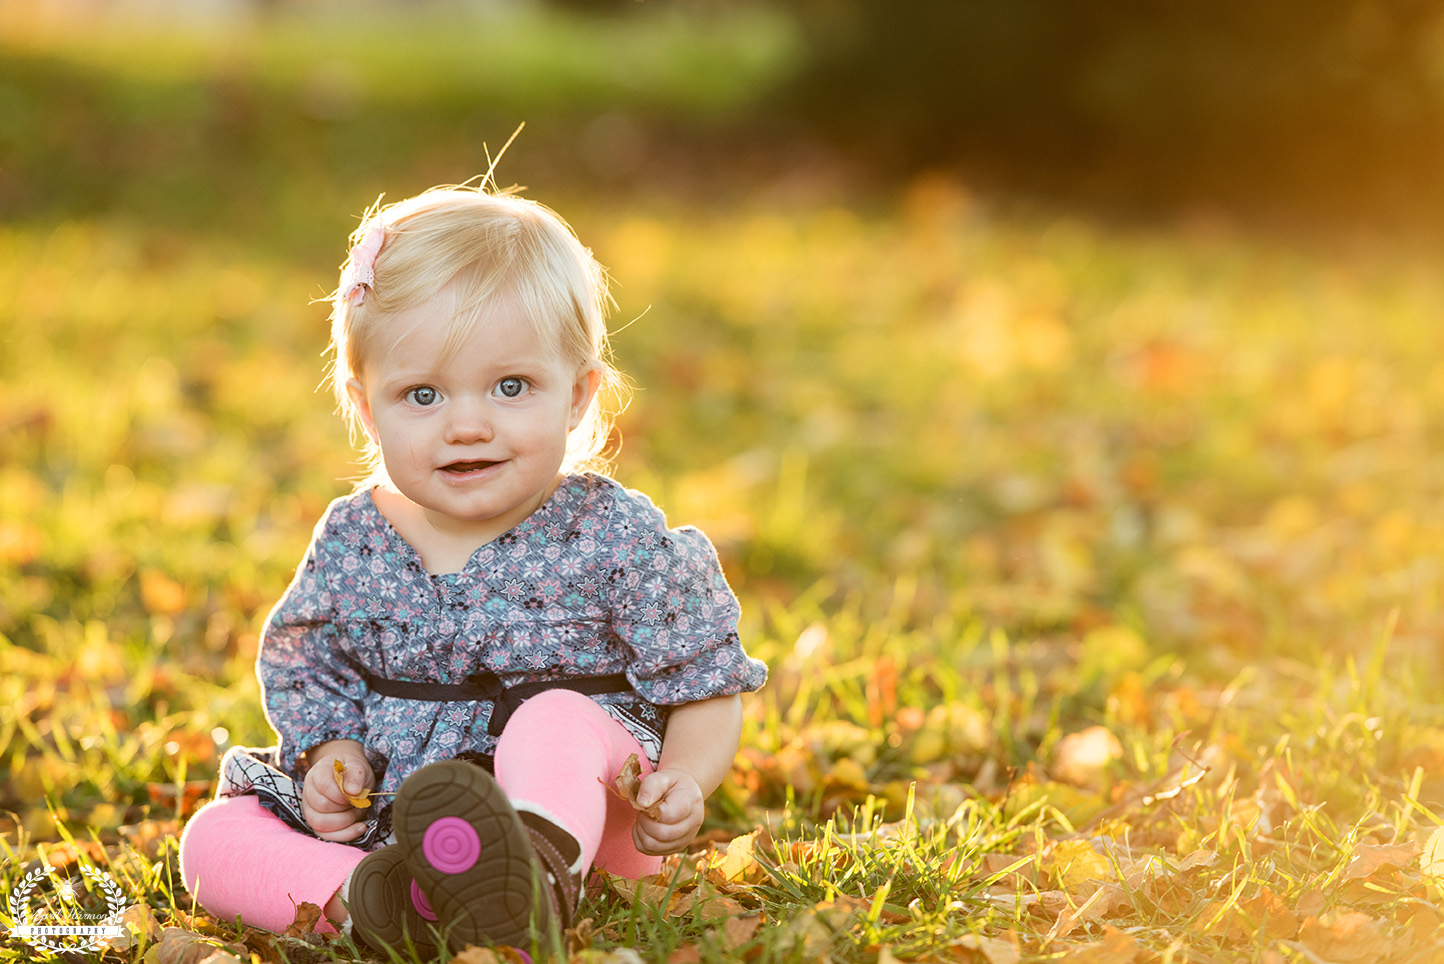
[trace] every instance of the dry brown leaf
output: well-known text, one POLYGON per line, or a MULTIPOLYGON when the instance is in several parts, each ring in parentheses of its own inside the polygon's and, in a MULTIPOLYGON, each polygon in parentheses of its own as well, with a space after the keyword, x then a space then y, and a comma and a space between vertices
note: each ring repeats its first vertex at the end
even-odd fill
POLYGON ((149 906, 143 903, 137 903, 129 906, 120 914, 119 923, 123 929, 122 935, 109 941, 109 946, 116 950, 128 950, 140 944, 151 944, 160 939, 164 929, 149 906))
POLYGON ((216 949, 213 953, 201 960, 198 964, 248 964, 248 962, 225 950, 220 949, 216 949))
POLYGON ((1204 928, 1211 934, 1225 940, 1232 940, 1246 935, 1247 922, 1238 911, 1236 907, 1228 907, 1224 901, 1215 900, 1208 903, 1197 916, 1197 926, 1204 928))
POLYGON ((1418 907, 1403 912, 1404 927, 1398 938, 1401 947, 1423 947, 1438 939, 1441 922, 1441 915, 1430 907, 1418 907))
POLYGON ((221 927, 214 919, 203 913, 189 914, 182 908, 172 908, 171 917, 174 926, 199 934, 207 934, 213 937, 218 936, 222 931, 221 927))
POLYGON ((622 947, 610 950, 588 949, 573 957, 568 964, 645 964, 644 960, 639 953, 629 948, 622 947))
POLYGON ((495 948, 484 948, 474 945, 469 945, 460 953, 450 958, 453 964, 528 964, 528 958, 515 948, 508 946, 502 946, 495 948))
POLYGON ((303 937, 313 932, 322 916, 322 909, 316 904, 304 901, 297 905, 293 921, 285 930, 283 936, 295 938, 303 937))
POLYGON ((333 766, 335 782, 339 790, 353 806, 362 809, 370 808, 373 804, 369 798, 370 790, 365 788, 358 794, 352 794, 346 791, 344 784, 344 776, 346 769, 344 762, 340 759, 336 758, 333 766))
POLYGON ((1070 964, 1133 964, 1144 949, 1132 936, 1111 926, 1107 926, 1102 940, 1094 943, 1070 946, 1064 959, 1070 964))
POLYGON ((1338 964, 1363 964, 1384 959, 1389 956, 1391 944, 1379 922, 1368 915, 1355 911, 1329 913, 1317 918, 1311 917, 1304 921, 1297 937, 1311 952, 1328 961, 1338 964))
POLYGON ((729 951, 737 948, 751 940, 763 923, 763 916, 759 913, 727 918, 723 923, 720 929, 720 936, 723 947, 729 951))
POLYGON ((968 963, 975 961, 979 964, 1017 964, 1021 957, 1018 950, 1018 935, 1011 931, 1006 931, 1004 937, 1009 939, 988 937, 978 934, 966 934, 952 942, 949 946, 953 957, 968 963))
POLYGON ((1130 935, 1109 924, 1103 931, 1103 939, 1089 944, 1074 944, 1067 948, 1067 955, 1062 959, 1070 964, 1133 964, 1144 947, 1130 935))
POLYGON ((694 901, 691 908, 691 916, 697 921, 715 921, 739 916, 745 914, 746 910, 741 903, 734 898, 718 894, 714 894, 694 901))
POLYGON ((127 844, 150 860, 155 860, 164 846, 173 838, 178 837, 180 832, 179 820, 171 819, 162 820, 144 820, 134 824, 121 826, 118 831, 121 837, 127 844))
POLYGON ((1343 874, 1343 880, 1364 879, 1382 872, 1393 872, 1409 867, 1424 849, 1412 840, 1404 844, 1382 846, 1362 845, 1355 847, 1353 858, 1343 874))
POLYGON ((686 944, 673 950, 668 957, 667 964, 700 964, 701 958, 701 952, 699 946, 695 944, 686 944))
POLYGON ((1300 923, 1299 917, 1287 907, 1282 897, 1270 889, 1264 888, 1257 895, 1241 903, 1239 908, 1256 924, 1255 933, 1260 929, 1263 935, 1270 938, 1285 940, 1291 940, 1298 934, 1300 923))
POLYGON ((1181 912, 1183 908, 1192 904, 1196 898, 1195 889, 1182 881, 1179 875, 1163 873, 1148 876, 1136 875, 1129 878, 1128 887, 1140 903, 1150 905, 1162 913, 1172 916, 1181 912))
POLYGON ((791 939, 794 949, 800 952, 803 960, 813 962, 828 960, 827 953, 836 935, 849 930, 866 915, 867 905, 857 899, 841 894, 837 900, 820 902, 793 915, 781 925, 787 937, 791 939))
POLYGON ((614 876, 608 879, 612 890, 630 905, 641 904, 645 906, 658 907, 663 906, 668 900, 672 889, 666 885, 645 880, 637 880, 614 876))
POLYGON ((215 788, 214 782, 206 780, 194 780, 182 784, 170 783, 147 783, 147 795, 153 807, 173 809, 181 818, 192 814, 213 797, 215 788))
POLYGON ((103 845, 96 841, 73 841, 37 848, 39 853, 52 869, 63 870, 79 864, 83 857, 94 862, 102 862, 106 859, 103 845))
POLYGON ((1290 940, 1298 934, 1300 919, 1277 894, 1266 887, 1253 897, 1230 906, 1225 901, 1212 901, 1198 916, 1198 921, 1208 925, 1211 933, 1229 940, 1250 940, 1261 934, 1273 939, 1290 940))
POLYGON ((1200 849, 1190 853, 1179 863, 1179 873, 1185 873, 1198 867, 1209 868, 1218 862, 1218 854, 1211 850, 1204 850, 1200 849))
POLYGON ((611 785, 607 785, 604 781, 600 781, 619 798, 627 802, 635 809, 645 814, 652 820, 660 820, 661 815, 660 801, 644 808, 638 802, 641 785, 641 767, 638 755, 634 753, 628 756, 611 785))
POLYGON ((1060 914, 1049 935, 1051 940, 1066 936, 1080 924, 1086 921, 1100 921, 1111 915, 1117 907, 1131 905, 1127 893, 1120 887, 1108 884, 1099 884, 1089 895, 1077 894, 1073 896, 1083 899, 1078 906, 1069 908, 1060 914))
POLYGON ((179 928, 164 928, 160 941, 145 953, 143 960, 146 964, 198 964, 212 957, 219 949, 213 939, 179 928))
MULTIPOLYGON (((675 882, 678 887, 694 886, 705 876, 705 868, 698 865, 706 861, 699 860, 696 856, 678 853, 670 855, 663 860, 661 867, 654 878, 654 882, 661 883, 675 882)), ((716 834, 715 830, 708 833, 716 834)))
POLYGON ((1056 918, 1072 909, 1073 902, 1068 893, 1060 890, 1051 890, 1024 895, 1025 906, 1028 902, 1028 898, 1034 898, 1037 905, 1047 917, 1056 918))
POLYGON ((568 957, 592 946, 597 930, 593 918, 587 917, 578 921, 571 927, 564 934, 568 957))
POLYGON ((1327 904, 1327 898, 1323 891, 1316 888, 1312 888, 1301 895, 1294 908, 1295 913, 1300 919, 1321 916, 1327 904))
POLYGON ((285 959, 281 951, 277 949, 276 943, 280 939, 280 935, 253 927, 248 927, 242 934, 240 941, 246 948, 250 950, 254 959, 258 959, 263 964, 285 964, 285 959))
POLYGON ((1017 942, 1016 934, 1009 932, 1007 936, 1012 938, 1011 942, 999 939, 972 934, 966 935, 953 942, 953 946, 973 953, 969 956, 980 957, 985 964, 1017 964, 1020 960, 1020 952, 1017 942))

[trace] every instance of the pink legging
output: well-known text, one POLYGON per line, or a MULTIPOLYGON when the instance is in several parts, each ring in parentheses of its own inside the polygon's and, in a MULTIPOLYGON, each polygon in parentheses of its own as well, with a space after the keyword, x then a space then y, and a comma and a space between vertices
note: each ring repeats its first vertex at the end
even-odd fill
MULTIPOLYGON (((651 767, 635 737, 589 698, 567 690, 548 690, 526 701, 511 717, 494 754, 497 781, 517 809, 542 815, 569 831, 581 845, 581 870, 592 865, 623 877, 640 878, 659 871, 661 859, 637 852, 631 836, 636 812, 605 789, 630 754, 637 753, 645 771, 651 767)), ((248 924, 279 933, 294 920, 296 904, 307 901, 324 907, 366 853, 349 845, 320 840, 292 830, 250 796, 217 799, 199 810, 187 823, 180 845, 181 878, 198 903, 215 917, 229 921, 239 917, 248 924)))

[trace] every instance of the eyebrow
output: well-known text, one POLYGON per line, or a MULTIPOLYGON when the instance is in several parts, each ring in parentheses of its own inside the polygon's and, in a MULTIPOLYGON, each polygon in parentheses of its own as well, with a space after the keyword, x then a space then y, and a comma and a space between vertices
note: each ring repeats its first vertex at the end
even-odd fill
MULTIPOLYGON (((534 379, 540 374, 552 374, 547 370, 555 364, 554 360, 545 356, 538 355, 507 359, 502 359, 487 365, 488 370, 495 373, 492 377, 497 379, 518 375, 527 376, 534 379)), ((422 369, 418 368, 399 372, 378 383, 383 388, 387 388, 427 384, 446 380, 444 375, 436 367, 422 369)))

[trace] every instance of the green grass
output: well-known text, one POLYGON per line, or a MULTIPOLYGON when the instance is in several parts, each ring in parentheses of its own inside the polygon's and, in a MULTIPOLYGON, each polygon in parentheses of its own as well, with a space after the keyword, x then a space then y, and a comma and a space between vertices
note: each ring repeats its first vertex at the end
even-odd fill
MULTIPOLYGON (((944 179, 923 179, 894 193, 781 204, 762 186, 740 203, 706 203, 656 187, 548 193, 618 279, 617 361, 640 387, 625 415, 617 476, 712 535, 743 603, 746 643, 772 667, 768 688, 751 699, 735 774, 713 799, 706 840, 662 881, 594 887, 564 955, 579 961, 797 961, 1433 961, 1444 955, 1430 838, 1444 810, 1440 635, 1444 293, 1425 256, 1307 249, 1214 229, 1128 229, 1072 218, 1001 212, 944 179)), ((320 384, 326 318, 312 299, 330 286, 344 235, 381 185, 395 196, 430 185, 420 174, 476 157, 417 146, 450 122, 470 63, 449 48, 440 73, 382 119, 415 136, 388 140, 375 172, 327 162, 382 121, 339 118, 321 135, 285 112, 244 122, 235 145, 200 143, 161 158, 122 152, 121 186, 104 193, 99 162, 41 143, 13 169, 39 191, 0 224, 0 794, 6 891, 39 859, 105 868, 156 921, 149 938, 106 959, 165 963, 160 927, 201 933, 273 960, 376 960, 344 942, 271 941, 195 913, 176 870, 177 799, 206 795, 225 746, 270 743, 251 670, 259 627, 299 558, 314 520, 354 472, 354 454, 320 384), (230 171, 255 192, 186 199, 160 189, 230 171)), ((216 68, 195 39, 124 56, 114 43, 30 39, 0 59, 7 96, 95 118, 100 153, 165 141, 190 119, 186 87, 216 68), (105 110, 148 83, 157 102, 119 119, 105 110)), ((495 114, 528 113, 528 132, 625 96, 615 87, 587 94, 604 61, 529 59, 495 114)), ((294 26, 229 40, 228 89, 244 104, 281 104, 303 84, 294 26)), ((706 78, 674 50, 679 22, 661 19, 613 36, 650 70, 706 78)), ((566 21, 520 22, 517 49, 568 50, 581 28, 566 21)), ((686 104, 716 106, 710 82, 645 104, 662 117, 686 104)), ((379 79, 412 63, 401 47, 356 89, 397 91, 379 79)), ((524 151, 503 164, 501 180, 529 180, 524 151)), ((30 960, 34 951, 11 938, 0 961, 30 960)))

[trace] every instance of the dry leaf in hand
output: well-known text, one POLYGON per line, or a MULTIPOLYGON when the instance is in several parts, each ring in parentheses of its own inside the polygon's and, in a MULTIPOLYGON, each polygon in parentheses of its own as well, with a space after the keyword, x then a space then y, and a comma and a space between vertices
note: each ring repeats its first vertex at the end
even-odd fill
POLYGON ((347 792, 344 785, 344 776, 346 769, 345 765, 341 759, 337 758, 334 762, 334 770, 335 782, 342 793, 353 806, 362 809, 371 807, 372 803, 369 797, 370 793, 369 789, 364 789, 358 794, 353 795, 347 792))
POLYGON ((628 757, 614 780, 613 791, 617 796, 631 804, 635 809, 644 813, 653 820, 660 820, 661 816, 660 801, 646 807, 641 806, 637 801, 641 783, 641 767, 637 754, 633 753, 628 757))

